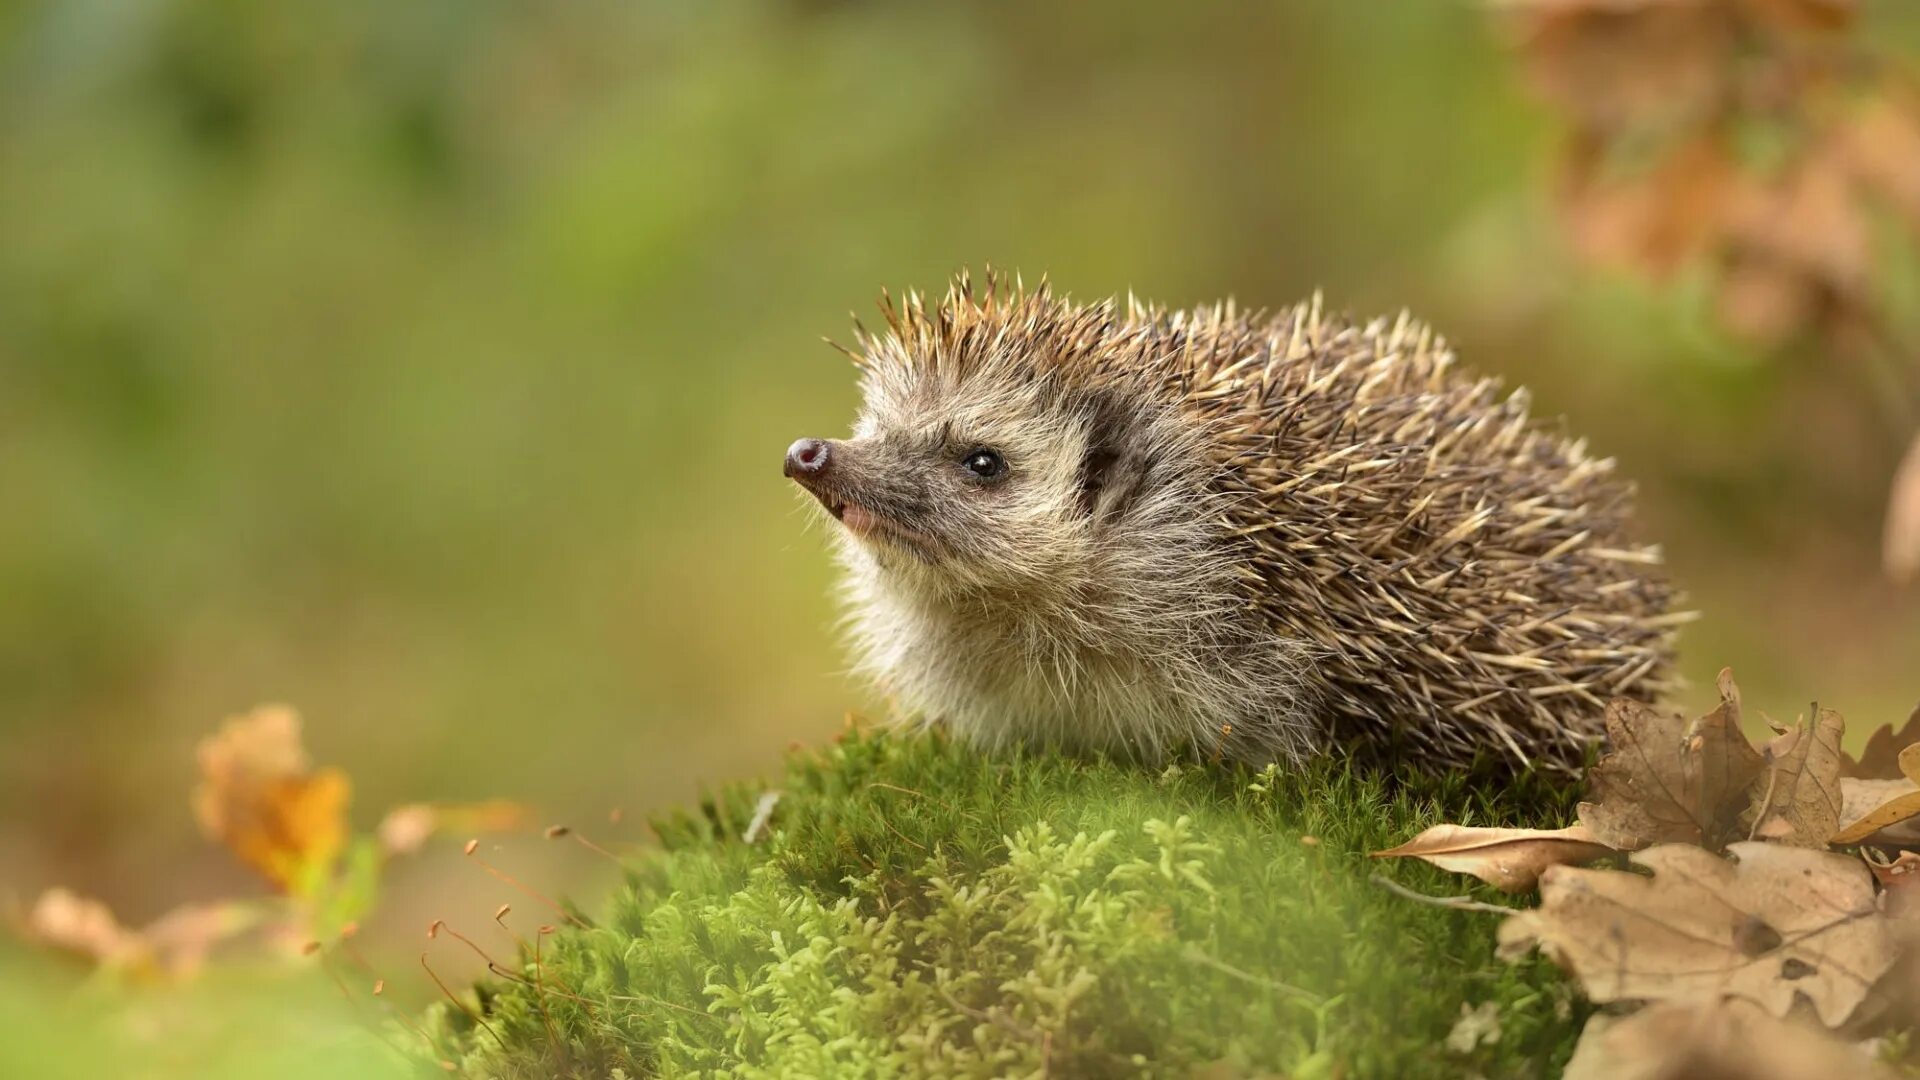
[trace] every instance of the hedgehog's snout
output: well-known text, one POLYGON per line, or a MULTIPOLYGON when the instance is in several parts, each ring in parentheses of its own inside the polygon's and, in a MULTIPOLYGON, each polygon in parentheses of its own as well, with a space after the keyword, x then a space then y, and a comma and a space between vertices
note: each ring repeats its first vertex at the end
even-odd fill
POLYGON ((811 481, 823 478, 832 464, 832 447, 828 441, 815 438, 803 438, 793 443, 787 450, 784 465, 784 475, 811 487, 811 481))
POLYGON ((840 516, 844 505, 834 490, 836 477, 834 444, 828 440, 804 438, 795 442, 788 448, 784 463, 784 475, 796 481, 823 504, 836 517, 840 516))

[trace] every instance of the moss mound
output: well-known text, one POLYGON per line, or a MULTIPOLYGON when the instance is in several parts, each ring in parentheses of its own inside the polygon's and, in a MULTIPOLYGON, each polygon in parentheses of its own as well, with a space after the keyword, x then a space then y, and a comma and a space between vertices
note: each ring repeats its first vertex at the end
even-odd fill
MULTIPOLYGON (((546 937, 539 962, 523 956, 523 979, 479 987, 474 1004, 496 1036, 449 1007, 432 1020, 465 1074, 492 1077, 1244 1076, 1554 1075, 1570 1051, 1580 1018, 1565 984, 1541 962, 1512 967, 1495 959, 1492 916, 1411 903, 1368 880, 1383 867, 1365 856, 1437 821, 1547 824, 1570 811, 1569 795, 1527 778, 1495 787, 1469 776, 1412 781, 1323 765, 1290 774, 1189 766, 1156 774, 1125 765, 1044 757, 986 758, 941 739, 857 733, 821 752, 795 756, 770 825, 757 843, 742 842, 760 792, 730 789, 691 813, 657 824, 665 849, 636 865, 599 926, 546 937), (1498 1004, 1499 1038, 1462 1052, 1444 1045, 1463 1005, 1498 1004)), ((1461 879, 1415 864, 1394 864, 1391 875, 1428 893, 1462 892, 1461 879)))

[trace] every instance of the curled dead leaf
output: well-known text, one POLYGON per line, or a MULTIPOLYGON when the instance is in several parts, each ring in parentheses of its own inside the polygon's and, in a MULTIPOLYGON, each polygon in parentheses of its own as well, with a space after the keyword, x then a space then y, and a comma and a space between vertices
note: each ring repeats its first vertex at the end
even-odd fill
POLYGON ((1832 845, 1848 845, 1866 842, 1897 844, 1920 842, 1920 831, 1909 820, 1920 814, 1920 788, 1907 779, 1877 780, 1843 777, 1840 781, 1842 800, 1842 825, 1830 839, 1832 845))
POLYGON ((1738 999, 1716 1003, 1656 1003, 1624 1017, 1597 1015, 1588 1021, 1564 1073, 1565 1080, 1691 1080, 1707 1076, 1723 1080, 1803 1080, 1814 1077, 1847 1077, 1862 1080, 1892 1080, 1893 1073, 1878 1063, 1860 1045, 1843 1042, 1808 1024, 1778 1021, 1750 1003, 1738 999))
POLYGON ((1579 804, 1579 817, 1598 843, 1620 850, 1633 850, 1663 843, 1687 843, 1716 848, 1741 835, 1740 818, 1750 805, 1747 790, 1767 765, 1740 730, 1740 693, 1728 670, 1719 677, 1720 706, 1691 724, 1676 714, 1661 713, 1641 703, 1621 700, 1609 704, 1606 721, 1611 751, 1598 762, 1589 776, 1590 801, 1579 804))
POLYGON ((1895 844, 1920 842, 1920 824, 1909 820, 1920 814, 1920 745, 1908 745, 1896 758, 1897 767, 1903 775, 1898 780, 1870 779, 1843 776, 1840 780, 1842 799, 1842 825, 1829 841, 1834 844, 1851 844, 1866 841, 1895 844))
POLYGON ((345 813, 351 787, 344 773, 330 769, 313 771, 301 741, 299 716, 286 706, 264 706, 244 715, 230 718, 216 734, 200 742, 198 756, 202 779, 192 798, 196 818, 206 835, 218 840, 282 891, 291 891, 332 866, 348 836, 345 813))
POLYGON ((1614 853, 1613 849, 1597 842, 1583 824, 1555 830, 1471 827, 1443 824, 1432 826, 1398 847, 1372 853, 1372 858, 1416 857, 1448 871, 1467 873, 1510 894, 1531 891, 1547 866, 1587 863, 1614 853))
POLYGON ((1909 889, 1916 884, 1920 884, 1920 852, 1902 851, 1894 858, 1890 859, 1880 853, 1870 850, 1865 853, 1865 860, 1876 880, 1888 893, 1909 889))
POLYGON ((1893 963, 1896 951, 1890 921, 1879 908, 1868 868, 1858 858, 1778 844, 1745 842, 1732 845, 1733 861, 1689 845, 1665 845, 1634 854, 1631 860, 1653 874, 1554 866, 1541 877, 1541 907, 1509 917, 1498 931, 1502 954, 1515 959, 1536 946, 1575 976, 1590 999, 1602 1003, 1637 1000, 1709 1003, 1732 997, 1749 1001, 1783 1019, 1803 997, 1829 1028, 1845 1023, 1893 963))

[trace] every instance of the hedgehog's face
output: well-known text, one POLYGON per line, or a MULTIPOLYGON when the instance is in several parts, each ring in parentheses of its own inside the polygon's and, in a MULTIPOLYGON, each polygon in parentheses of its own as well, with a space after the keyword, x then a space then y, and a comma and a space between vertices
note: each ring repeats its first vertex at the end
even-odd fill
POLYGON ((851 440, 802 439, 789 449, 784 469, 844 526, 862 552, 884 568, 934 578, 948 587, 1006 587, 1041 580, 1072 560, 1095 531, 1116 458, 1101 436, 1094 412, 1045 380, 968 377, 901 366, 868 370, 865 407, 851 440))

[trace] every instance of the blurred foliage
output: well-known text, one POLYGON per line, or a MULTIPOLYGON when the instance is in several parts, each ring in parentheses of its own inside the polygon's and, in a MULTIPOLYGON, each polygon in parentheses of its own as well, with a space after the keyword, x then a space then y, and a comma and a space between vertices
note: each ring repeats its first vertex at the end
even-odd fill
MULTIPOLYGON (((1900 442, 1812 340, 1758 348, 1719 327, 1701 274, 1656 280, 1580 266, 1554 226, 1551 165, 1561 120, 1531 96, 1500 25, 1471 3, 1285 4, 932 5, 820 0, 290 2, 27 0, 0 7, 0 861, 11 890, 66 884, 141 926, 184 900, 258 887, 197 840, 181 779, 212 720, 273 699, 299 703, 316 756, 352 774, 358 807, 507 796, 580 820, 685 801, 701 782, 770 769, 788 739, 817 740, 849 705, 880 708, 840 675, 827 560, 774 466, 792 437, 843 430, 855 404, 850 372, 824 344, 882 284, 933 286, 958 265, 992 260, 1086 295, 1131 290, 1173 305, 1218 298, 1277 305, 1322 287, 1332 305, 1369 313, 1409 306, 1446 330, 1470 363, 1523 382, 1644 483, 1647 523, 1705 616, 1683 643, 1696 680, 1729 660, 1755 695, 1819 694, 1870 726, 1910 706, 1920 620, 1876 575, 1879 517, 1900 442)), ((370 938, 398 941, 475 890, 472 869, 424 858, 388 883, 370 938)), ((1889 321, 1920 327, 1920 260, 1898 250, 1874 264, 1889 321)), ((1864 5, 1860 33, 1898 57, 1920 52, 1920 11, 1886 0, 1864 5)), ((551 855, 520 856, 554 890, 606 869, 551 855)))

